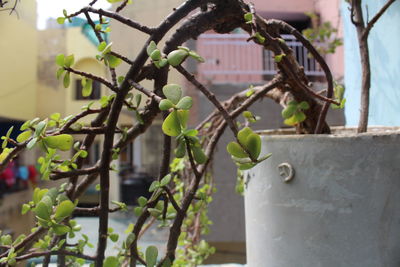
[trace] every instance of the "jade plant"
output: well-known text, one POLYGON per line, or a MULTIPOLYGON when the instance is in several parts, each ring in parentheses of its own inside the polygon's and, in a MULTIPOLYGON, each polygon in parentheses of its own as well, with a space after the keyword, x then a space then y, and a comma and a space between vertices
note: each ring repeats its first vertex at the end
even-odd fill
POLYGON ((193 266, 199 264, 214 251, 201 237, 209 232, 210 221, 207 216, 207 208, 215 191, 210 166, 217 143, 227 127, 234 134, 235 140, 228 144, 227 150, 240 170, 250 169, 272 155, 262 153, 260 136, 249 125, 258 118, 247 110, 255 102, 265 97, 273 99, 284 107, 283 116, 288 124, 296 127, 298 133, 330 133, 325 118, 331 104, 340 105, 340 99, 334 95, 334 86, 331 73, 323 58, 310 42, 298 31, 283 21, 262 18, 258 15, 254 6, 241 0, 186 0, 154 28, 120 15, 120 11, 130 4, 130 0, 107 0, 114 4, 115 10, 105 10, 94 7, 97 1, 93 0, 89 5, 71 14, 64 11, 58 22, 67 23, 77 16, 84 15, 96 34, 98 41, 98 55, 92 55, 108 69, 110 79, 74 69, 74 55, 57 55, 55 62, 59 68, 56 74, 68 91, 72 74, 82 77, 82 95, 90 96, 94 80, 110 90, 110 94, 83 107, 80 113, 63 118, 59 113, 52 114, 47 118, 36 118, 25 122, 21 128, 22 132, 15 140, 11 138, 12 128, 3 139, 0 170, 26 149, 37 149, 43 154, 38 160, 42 179, 51 181, 60 180, 64 181, 61 186, 35 189, 32 201, 23 205, 22 214, 33 212, 37 223, 31 232, 13 239, 8 235, 0 235, 0 266, 13 266, 18 262, 32 258, 43 257, 43 266, 49 265, 51 255, 58 255, 58 266, 79 266, 86 263, 99 267, 144 265, 148 267, 193 266), (248 42, 253 42, 273 52, 278 73, 264 85, 246 88, 222 102, 184 66, 187 60, 196 60, 201 64, 205 60, 197 53, 183 45, 188 40, 197 38, 200 34, 210 30, 220 33, 228 34, 239 27, 249 34, 248 42), (163 156, 157 179, 150 186, 151 198, 139 198, 137 207, 130 211, 124 203, 109 200, 110 172, 115 170, 112 163, 125 146, 136 139, 151 126, 161 114, 162 118, 163 156), (308 49, 325 73, 327 84, 326 95, 313 91, 303 69, 298 63, 293 52, 281 37, 280 32, 290 33, 308 49), (102 33, 110 31, 107 25, 110 19, 149 36, 141 49, 132 59, 122 55, 103 39, 102 33), (194 99, 186 94, 183 85, 168 83, 169 69, 174 69, 213 104, 215 108, 198 126, 189 125, 189 119, 194 99), (138 241, 149 224, 155 223, 170 229, 164 256, 154 246, 139 248, 138 241), (72 216, 83 213, 99 216, 98 239, 96 243, 92 245, 72 216), (138 218, 127 228, 125 236, 119 236, 108 225, 109 214, 116 211, 134 212, 138 218), (93 208, 78 208, 79 199, 88 187, 95 182, 99 177, 100 204, 93 208), (96 136, 101 136, 102 153, 99 161, 91 166, 83 165, 96 136), (117 124, 123 109, 130 111, 136 122, 131 128, 125 128, 117 124), (123 241, 121 246, 116 250, 114 255, 106 257, 105 252, 108 242, 123 241), (84 248, 93 246, 97 248, 94 255, 86 255, 84 248), (146 79, 153 81, 153 88, 146 88, 140 83, 146 79), (121 73, 117 67, 124 64, 130 68, 126 73, 121 73), (82 122, 83 118, 95 115, 89 125, 82 122), (75 135, 85 135, 83 141, 77 143, 75 135), (237 122, 243 118, 247 121, 243 127, 237 122), (73 150, 72 157, 64 152, 73 150), (71 243, 73 237, 79 238, 77 242, 71 243), (165 38, 164 46, 159 42, 165 38), (99 24, 93 21, 98 18, 99 24))

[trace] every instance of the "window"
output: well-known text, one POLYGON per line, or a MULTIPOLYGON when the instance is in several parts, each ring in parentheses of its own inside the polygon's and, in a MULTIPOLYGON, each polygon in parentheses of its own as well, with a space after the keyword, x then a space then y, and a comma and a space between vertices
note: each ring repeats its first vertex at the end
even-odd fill
POLYGON ((92 87, 92 91, 91 95, 87 97, 83 97, 82 92, 82 86, 81 79, 77 79, 75 82, 75 89, 76 87, 75 94, 75 100, 91 100, 100 99, 101 94, 100 90, 101 86, 99 82, 97 81, 93 81, 92 87))

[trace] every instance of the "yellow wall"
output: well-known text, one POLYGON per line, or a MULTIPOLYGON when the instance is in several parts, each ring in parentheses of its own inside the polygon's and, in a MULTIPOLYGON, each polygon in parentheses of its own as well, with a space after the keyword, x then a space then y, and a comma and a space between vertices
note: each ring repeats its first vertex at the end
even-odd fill
POLYGON ((25 1, 23 5, 18 6, 19 19, 15 14, 10 15, 6 12, 0 13, 0 30, 1 34, 0 43, 1 58, 0 73, 0 117, 5 117, 14 119, 25 120, 31 118, 35 115, 36 107, 36 102, 35 100, 37 80, 36 74, 37 58, 37 47, 36 16, 36 1, 25 1))

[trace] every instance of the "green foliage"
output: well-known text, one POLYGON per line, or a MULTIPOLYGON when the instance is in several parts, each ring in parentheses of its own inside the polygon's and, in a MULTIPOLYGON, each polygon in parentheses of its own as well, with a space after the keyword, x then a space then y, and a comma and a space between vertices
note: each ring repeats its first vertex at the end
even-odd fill
POLYGON ((177 104, 180 100, 182 96, 182 90, 180 85, 176 84, 168 84, 164 86, 162 90, 164 95, 169 100, 174 104, 177 104))
POLYGON ((158 249, 154 246, 148 246, 145 253, 146 267, 154 267, 156 265, 158 253, 158 249))
MULTIPOLYGON (((103 266, 106 267, 116 267, 120 266, 119 263, 118 258, 114 256, 111 256, 107 257, 104 261, 103 266)), ((107 0, 110 1, 112 0, 107 0)))
POLYGON ((331 108, 334 109, 343 109, 345 105, 346 101, 346 100, 344 97, 345 88, 342 84, 334 83, 334 97, 335 101, 339 102, 341 104, 339 105, 331 104, 331 108))
POLYGON ((265 41, 265 37, 264 37, 258 32, 257 31, 254 35, 254 37, 259 43, 263 44, 265 41))
POLYGON ((48 136, 43 138, 43 141, 46 146, 53 149, 58 149, 64 151, 68 151, 72 148, 73 142, 73 138, 71 135, 67 134, 60 134, 62 135, 48 136))
POLYGON ((244 15, 244 19, 246 23, 247 24, 251 24, 253 19, 253 14, 249 12, 245 14, 244 15))
POLYGON ((175 67, 181 64, 186 58, 189 54, 188 52, 182 49, 177 49, 179 50, 175 50, 169 53, 167 57, 168 62, 170 65, 175 67))
POLYGON ((292 100, 287 104, 286 108, 282 110, 282 116, 285 120, 284 119, 284 123, 290 126, 294 126, 299 124, 305 120, 306 116, 303 111, 308 109, 310 108, 308 103, 304 101, 297 103, 296 101, 292 100))
MULTIPOLYGON (((343 42, 341 38, 337 37, 338 30, 332 26, 330 22, 327 21, 322 23, 315 27, 303 30, 302 34, 314 45, 319 53, 323 55, 329 54, 333 54, 339 46, 343 45, 343 42)), ((311 13, 306 13, 311 19, 315 21, 320 20, 317 14, 309 12, 311 13)))
POLYGON ((278 54, 280 55, 275 55, 274 60, 277 64, 278 63, 282 61, 283 57, 287 56, 285 55, 287 54, 278 54))
POLYGON ((250 127, 246 127, 238 132, 237 137, 237 142, 231 142, 227 145, 227 149, 228 153, 232 156, 232 158, 240 170, 246 170, 252 168, 266 159, 270 157, 270 153, 260 158, 261 148, 261 137, 257 134, 252 131, 250 127))

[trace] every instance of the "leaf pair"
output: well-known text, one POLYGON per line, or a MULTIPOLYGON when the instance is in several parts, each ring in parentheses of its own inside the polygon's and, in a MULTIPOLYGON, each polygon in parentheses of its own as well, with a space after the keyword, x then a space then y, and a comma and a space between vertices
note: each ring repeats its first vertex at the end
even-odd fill
POLYGON ((178 66, 189 56, 195 59, 200 62, 204 62, 205 61, 200 55, 186 47, 180 46, 175 50, 171 52, 165 57, 165 53, 164 55, 157 47, 156 43, 152 40, 147 47, 147 53, 157 68, 161 68, 169 64, 174 67, 178 66))
POLYGON ((194 51, 189 49, 189 48, 181 46, 178 46, 178 49, 173 51, 168 54, 167 59, 169 64, 174 67, 178 66, 189 56, 200 62, 205 62, 205 60, 198 54, 194 51))
POLYGON ((271 155, 267 155, 259 159, 259 157, 261 150, 261 137, 257 134, 252 131, 248 126, 238 132, 237 137, 238 142, 230 142, 227 146, 227 150, 234 160, 238 166, 240 170, 244 170, 249 169, 255 166, 255 165, 268 158, 271 155))
POLYGON ((303 111, 309 109, 309 104, 305 101, 298 103, 294 100, 289 102, 286 108, 282 110, 282 116, 285 120, 284 122, 285 124, 290 126, 294 126, 302 122, 306 119, 306 116, 303 111))
POLYGON ((70 55, 66 57, 65 56, 64 54, 60 54, 56 56, 56 64, 60 66, 56 73, 57 79, 61 79, 60 78, 64 73, 63 84, 65 88, 68 88, 70 84, 70 72, 65 69, 66 68, 70 68, 74 63, 75 62, 74 55, 70 55))
POLYGON ((345 105, 346 101, 346 98, 344 98, 344 94, 345 88, 343 85, 336 83, 335 82, 334 91, 334 96, 336 101, 340 103, 340 105, 331 104, 331 108, 334 109, 343 109, 345 105))
POLYGON ((153 41, 151 41, 147 47, 147 49, 146 51, 149 57, 150 57, 154 64, 157 68, 161 68, 167 65, 168 64, 168 60, 166 59, 164 54, 158 49, 156 43, 153 41))
POLYGON ((56 207, 55 212, 53 215, 53 207, 55 200, 57 192, 53 190, 45 191, 47 190, 35 190, 34 195, 34 202, 36 205, 33 210, 38 220, 39 224, 43 227, 47 228, 51 227, 55 234, 59 235, 63 235, 72 230, 69 226, 61 224, 63 220, 71 215, 75 207, 75 205, 69 199, 61 198, 58 205, 56 207), (38 202, 38 197, 40 199, 38 202))
POLYGON ((111 68, 115 68, 119 66, 122 62, 123 61, 119 58, 111 54, 112 50, 112 43, 107 44, 104 40, 103 42, 100 43, 97 48, 100 53, 101 51, 101 55, 97 55, 96 58, 101 61, 104 60, 105 64, 111 68))

